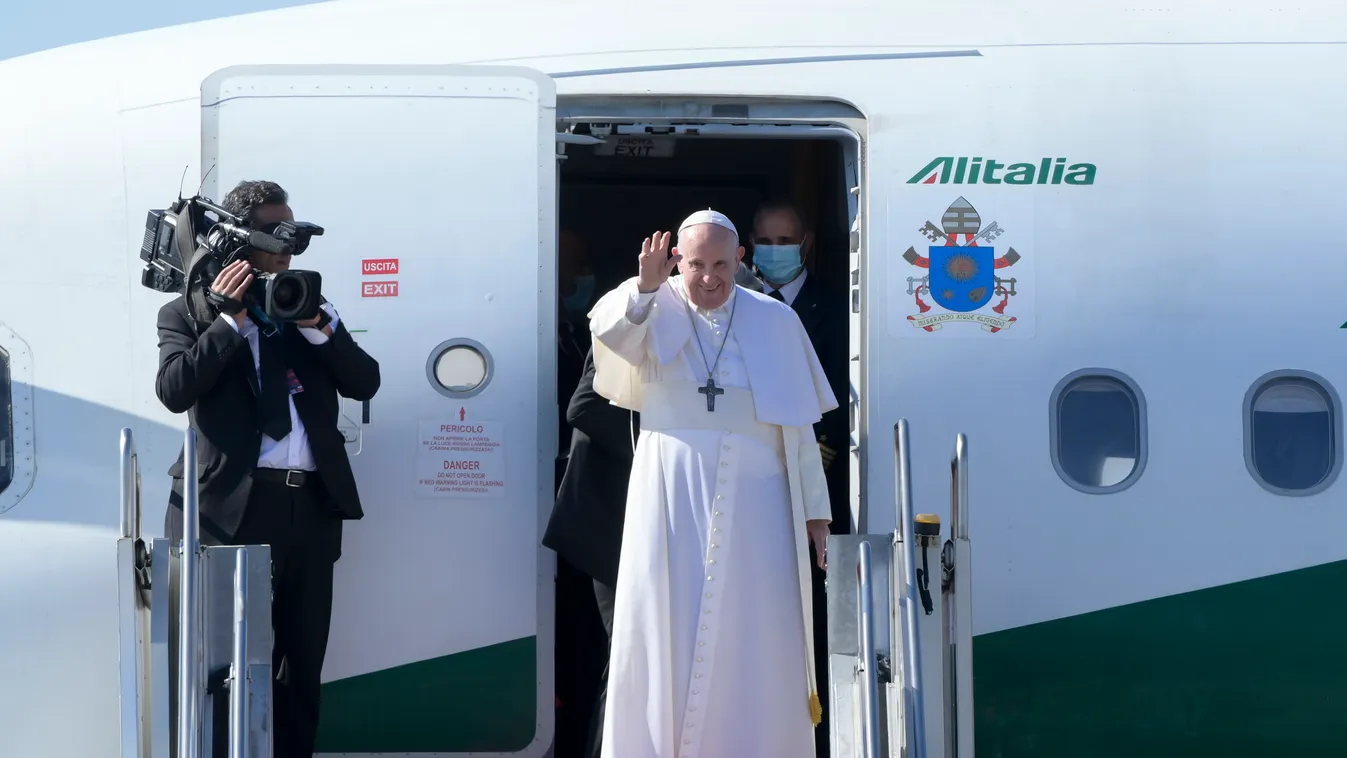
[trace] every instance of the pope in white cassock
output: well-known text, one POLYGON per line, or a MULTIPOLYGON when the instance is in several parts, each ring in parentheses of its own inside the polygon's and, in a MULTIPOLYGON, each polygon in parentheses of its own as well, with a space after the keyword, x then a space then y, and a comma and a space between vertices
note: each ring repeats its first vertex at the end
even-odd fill
POLYGON ((813 664, 809 548, 812 539, 822 566, 830 513, 821 455, 811 426, 837 404, 803 326, 789 305, 733 284, 744 251, 732 222, 717 211, 700 211, 682 223, 671 258, 668 232, 644 240, 638 274, 599 300, 589 315, 594 339, 595 391, 616 405, 640 412, 641 427, 630 479, 616 596, 602 752, 603 758, 812 758, 820 710, 813 664))

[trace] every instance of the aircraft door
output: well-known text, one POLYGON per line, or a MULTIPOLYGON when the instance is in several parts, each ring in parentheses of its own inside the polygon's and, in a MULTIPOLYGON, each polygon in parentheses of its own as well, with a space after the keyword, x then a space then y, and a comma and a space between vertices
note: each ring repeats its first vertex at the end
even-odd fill
POLYGON ((542 756, 553 738, 552 555, 540 548, 540 530, 552 506, 556 431, 555 383, 555 88, 550 78, 529 69, 481 66, 257 66, 222 70, 202 84, 204 193, 219 201, 240 179, 273 179, 287 190, 297 219, 317 223, 326 230, 291 267, 318 270, 324 292, 357 342, 381 364, 382 388, 369 404, 344 402, 342 423, 366 516, 346 525, 336 582, 318 751, 325 754, 413 753, 448 755, 472 752, 542 756))

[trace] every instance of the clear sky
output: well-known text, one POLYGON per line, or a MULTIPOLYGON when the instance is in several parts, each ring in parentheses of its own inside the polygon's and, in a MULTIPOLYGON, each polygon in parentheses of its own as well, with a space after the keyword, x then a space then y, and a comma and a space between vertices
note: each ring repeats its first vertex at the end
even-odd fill
POLYGON ((51 48, 127 33, 259 11, 311 4, 319 0, 0 0, 0 60, 51 48))

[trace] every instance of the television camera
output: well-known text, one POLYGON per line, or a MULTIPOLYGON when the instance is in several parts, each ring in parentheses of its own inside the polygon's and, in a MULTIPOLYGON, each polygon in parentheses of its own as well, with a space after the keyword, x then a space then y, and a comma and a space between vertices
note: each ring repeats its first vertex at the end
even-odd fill
MULTIPOLYGON (((185 293, 189 312, 202 330, 220 313, 220 306, 209 293, 210 286, 225 267, 257 250, 274 254, 300 255, 306 250, 312 237, 324 234, 324 229, 313 223, 287 221, 253 227, 207 198, 197 196, 176 201, 169 209, 149 210, 140 256, 146 263, 140 282, 146 287, 165 293, 185 293)), ((243 306, 253 315, 275 324, 312 319, 320 314, 319 307, 324 300, 321 294, 321 275, 314 271, 294 270, 268 274, 253 268, 253 281, 243 299, 243 306)))

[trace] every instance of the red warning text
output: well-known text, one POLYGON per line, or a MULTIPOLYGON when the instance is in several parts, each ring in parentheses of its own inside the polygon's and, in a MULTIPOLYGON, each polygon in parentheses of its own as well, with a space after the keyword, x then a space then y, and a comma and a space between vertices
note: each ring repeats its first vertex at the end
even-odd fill
POLYGON ((395 275, 399 273, 399 259, 395 258, 388 259, 366 259, 362 260, 362 275, 395 275))
POLYGON ((398 281, 381 281, 375 282, 371 281, 362 283, 361 292, 362 297, 395 297, 399 295, 398 281))

